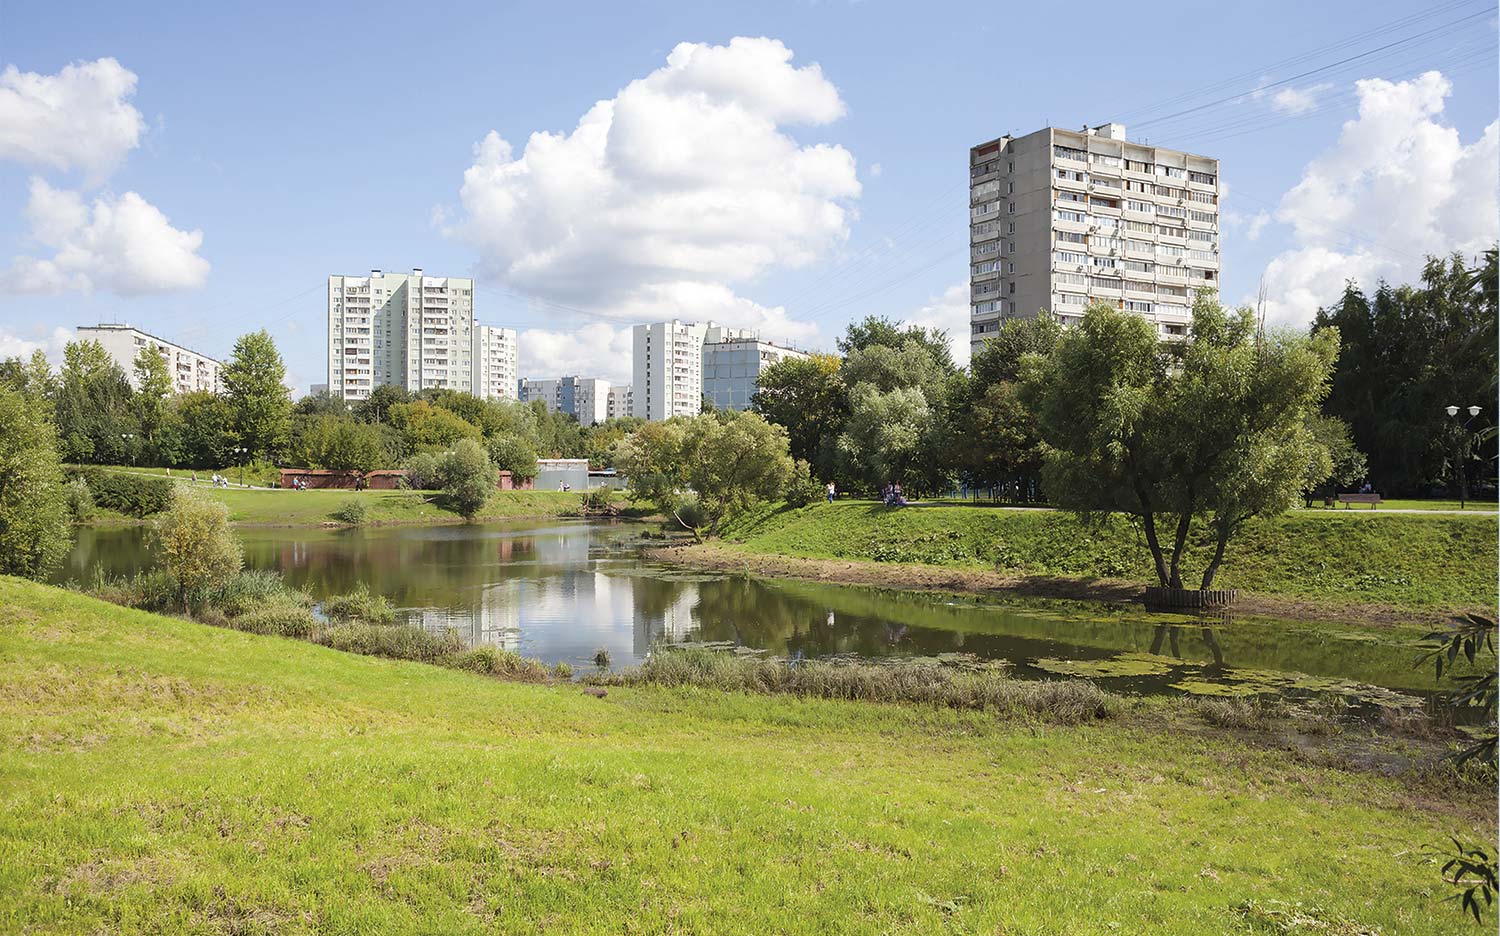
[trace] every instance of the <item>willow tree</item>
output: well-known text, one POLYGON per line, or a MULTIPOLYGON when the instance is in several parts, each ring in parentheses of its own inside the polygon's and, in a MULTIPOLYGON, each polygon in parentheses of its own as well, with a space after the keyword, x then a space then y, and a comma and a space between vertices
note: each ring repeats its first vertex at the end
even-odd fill
POLYGON ((1049 500, 1092 520, 1117 511, 1138 519, 1162 587, 1183 588, 1185 556, 1195 521, 1208 530, 1210 551, 1198 588, 1210 589, 1232 538, 1251 517, 1279 514, 1294 504, 1319 446, 1306 424, 1326 394, 1338 348, 1337 331, 1321 328, 1311 335, 1259 329, 1249 309, 1227 310, 1205 291, 1195 302, 1188 338, 1178 343, 1159 340, 1153 322, 1101 302, 1090 306, 1079 325, 1062 335, 1051 354, 1026 359, 1023 394, 1035 413, 1047 451, 1042 477, 1049 500))

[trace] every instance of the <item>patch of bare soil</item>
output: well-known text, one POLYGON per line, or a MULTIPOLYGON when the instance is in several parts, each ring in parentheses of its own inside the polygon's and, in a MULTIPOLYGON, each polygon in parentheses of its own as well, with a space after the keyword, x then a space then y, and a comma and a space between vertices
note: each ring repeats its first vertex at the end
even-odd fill
MULTIPOLYGON (((986 597, 1084 601, 1114 604, 1140 604, 1144 597, 1141 583, 1115 579, 1085 579, 920 565, 820 559, 750 553, 714 544, 692 544, 651 549, 645 553, 649 559, 697 568, 803 580, 975 595, 986 597)), ((1242 614, 1303 620, 1317 620, 1377 626, 1404 624, 1444 624, 1453 616, 1441 610, 1416 610, 1372 603, 1342 603, 1241 592, 1234 610, 1242 614)))

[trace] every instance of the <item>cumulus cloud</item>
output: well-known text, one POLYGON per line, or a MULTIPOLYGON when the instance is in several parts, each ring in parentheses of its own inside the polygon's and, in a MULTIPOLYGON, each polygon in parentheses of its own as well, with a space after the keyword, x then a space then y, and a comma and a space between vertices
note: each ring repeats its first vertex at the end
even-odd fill
POLYGON ((1274 257, 1264 275, 1269 290, 1268 313, 1275 320, 1299 324, 1309 323, 1319 306, 1336 300, 1348 278, 1370 289, 1378 278, 1406 282, 1418 276, 1425 254, 1476 253, 1491 245, 1500 233, 1496 167, 1500 160, 1500 121, 1490 123, 1475 141, 1464 143, 1456 129, 1439 123, 1452 83, 1435 70, 1408 81, 1365 80, 1355 83, 1360 102, 1357 118, 1344 123, 1337 143, 1306 166, 1299 183, 1282 197, 1274 219, 1291 227, 1297 246, 1274 257))
POLYGON ((9 159, 33 168, 82 169, 94 176, 104 175, 138 145, 146 124, 140 112, 127 102, 136 89, 137 76, 111 57, 68 66, 53 76, 20 71, 12 65, 0 73, 0 159, 9 159))
POLYGON ((970 286, 966 281, 947 288, 940 296, 931 297, 921 309, 905 320, 905 324, 945 330, 948 335, 954 361, 960 367, 968 366, 971 357, 970 336, 970 286))
POLYGON ((40 326, 28 337, 0 328, 0 360, 16 357, 27 358, 35 351, 42 350, 56 369, 60 364, 65 345, 74 338, 73 332, 63 327, 55 327, 49 331, 40 326))
POLYGON ((1249 220, 1246 226, 1246 236, 1251 241, 1257 241, 1265 228, 1271 222, 1271 215, 1265 211, 1260 211, 1249 220))
POLYGON ((39 177, 30 181, 30 198, 25 210, 31 241, 54 252, 48 257, 18 256, 0 281, 10 291, 25 293, 55 293, 103 289, 129 296, 202 286, 210 269, 208 262, 196 254, 203 241, 202 231, 183 231, 173 228, 164 214, 133 191, 120 196, 100 195, 89 204, 79 192, 54 188, 39 177))
POLYGON ((605 322, 594 322, 569 332, 527 329, 518 334, 520 377, 531 379, 546 379, 569 375, 604 378, 614 384, 625 384, 631 382, 632 336, 630 327, 618 327, 605 322))
POLYGON ((1321 95, 1334 87, 1331 83, 1320 83, 1300 88, 1290 87, 1281 89, 1271 96, 1271 107, 1278 112, 1294 115, 1299 115, 1309 112, 1317 106, 1321 95))
POLYGON ((736 295, 733 289, 775 267, 805 266, 846 240, 860 188, 854 157, 839 144, 798 142, 785 131, 791 126, 824 126, 846 112, 838 91, 816 64, 794 67, 792 50, 772 38, 735 38, 724 47, 682 42, 668 56, 665 65, 590 108, 570 133, 534 132, 520 153, 493 131, 477 147, 460 192, 461 209, 444 229, 477 250, 479 275, 537 298, 624 320, 713 319, 741 327, 758 327, 775 337, 806 341, 817 329, 736 295))

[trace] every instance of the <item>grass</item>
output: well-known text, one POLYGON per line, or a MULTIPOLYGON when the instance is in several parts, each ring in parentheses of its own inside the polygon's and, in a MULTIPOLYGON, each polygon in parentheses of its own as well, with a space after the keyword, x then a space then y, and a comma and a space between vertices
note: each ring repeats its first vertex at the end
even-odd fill
POLYGON ((1458 915, 1419 849, 1454 832, 1494 840, 1493 791, 1474 790, 1448 802, 1407 781, 1193 731, 1157 731, 1112 721, 1065 726, 999 720, 991 713, 660 687, 613 687, 599 700, 570 685, 513 683, 417 664, 369 658, 147 614, 13 579, 0 579, 0 930, 37 933, 253 932, 1182 933, 1245 931, 1247 906, 1290 909, 1335 933, 1350 921, 1388 933, 1483 932, 1458 915))
MULTIPOLYGON (((1215 585, 1280 596, 1344 603, 1370 602, 1408 608, 1493 610, 1497 597, 1494 567, 1498 530, 1495 515, 1477 512, 1473 516, 1392 514, 1372 517, 1361 511, 1297 511, 1272 519, 1251 521, 1231 544, 1215 585)), ((1087 528, 1069 514, 1052 511, 1016 511, 953 506, 888 509, 872 502, 844 501, 793 510, 765 510, 742 521, 729 535, 737 548, 753 553, 985 569, 1070 578, 1118 578, 1146 583, 1153 580, 1149 554, 1135 526, 1119 516, 1098 528, 1087 528)), ((1192 538, 1186 568, 1201 571, 1211 546, 1201 532, 1192 538)))
MULTIPOLYGON (((1412 499, 1392 498, 1382 500, 1379 506, 1373 512, 1395 509, 1404 510, 1456 511, 1461 509, 1493 513, 1497 511, 1497 502, 1490 500, 1469 500, 1462 507, 1458 499, 1412 499)), ((1321 500, 1316 500, 1311 510, 1330 510, 1371 511, 1368 505, 1352 505, 1348 507, 1337 503, 1332 508, 1324 507, 1321 500)))

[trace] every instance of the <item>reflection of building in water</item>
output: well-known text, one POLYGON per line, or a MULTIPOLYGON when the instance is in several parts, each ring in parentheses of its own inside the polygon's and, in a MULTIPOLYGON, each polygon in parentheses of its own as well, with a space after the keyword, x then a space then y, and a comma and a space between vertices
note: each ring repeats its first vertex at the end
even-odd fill
POLYGON ((636 591, 633 620, 633 650, 637 657, 645 656, 657 641, 679 642, 685 639, 696 629, 695 614, 699 601, 699 587, 696 583, 666 582, 638 576, 633 581, 636 591))
POLYGON ((517 650, 521 644, 520 613, 509 582, 484 588, 476 608, 437 608, 415 609, 405 612, 406 623, 420 626, 434 633, 441 633, 451 630, 471 646, 490 646, 504 650, 517 650))

